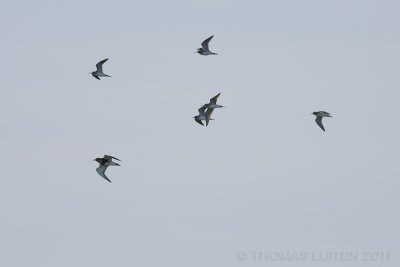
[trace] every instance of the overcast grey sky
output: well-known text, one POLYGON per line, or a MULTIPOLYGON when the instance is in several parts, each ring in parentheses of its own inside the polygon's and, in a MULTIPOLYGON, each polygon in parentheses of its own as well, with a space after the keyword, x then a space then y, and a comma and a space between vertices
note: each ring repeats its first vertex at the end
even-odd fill
POLYGON ((400 2, 371 0, 304 1, 101 1, 4 1, 0 10, 1 46, 2 50, 0 107, 2 115, 1 145, 2 179, 0 190, 0 267, 133 266, 238 267, 257 266, 399 266, 399 177, 400 124, 398 119, 400 91, 399 67, 400 57, 400 2), (365 261, 359 258, 348 262, 328 260, 322 263, 310 259, 289 261, 253 260, 251 252, 313 252, 346 251, 365 253, 384 252, 391 256, 388 260, 365 261), (197 108, 221 91, 219 102, 227 107, 213 112, 214 121, 206 128, 195 123, 191 117, 197 114, 197 108), (107 173, 113 184, 106 182, 96 172, 97 164, 93 158, 108 154, 122 159, 121 167, 108 168, 107 173), (98 81, 88 74, 98 61, 110 57, 103 70, 112 77, 98 81), (220 55, 204 57, 193 53, 203 40, 213 34, 210 49, 220 55), (334 118, 324 119, 325 133, 319 129, 310 112, 326 109, 334 118))

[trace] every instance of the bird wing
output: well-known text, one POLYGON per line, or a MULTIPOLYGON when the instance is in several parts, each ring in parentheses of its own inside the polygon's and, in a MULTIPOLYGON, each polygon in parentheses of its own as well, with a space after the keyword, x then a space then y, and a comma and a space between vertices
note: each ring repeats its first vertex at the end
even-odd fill
POLYGON ((217 100, 220 95, 220 93, 218 94, 212 98, 210 100, 210 104, 216 104, 217 100))
POLYGON ((209 43, 214 36, 213 34, 212 36, 203 41, 201 44, 204 51, 209 51, 209 43))
POLYGON ((207 109, 207 105, 204 105, 198 109, 199 114, 200 116, 205 115, 205 110, 207 109))
POLYGON ((214 108, 208 108, 205 114, 206 120, 206 126, 208 126, 210 119, 211 121, 211 116, 213 112, 214 108))
POLYGON ((203 122, 199 119, 197 118, 195 118, 195 121, 203 126, 204 126, 203 122))
POLYGON ((105 172, 108 166, 102 165, 100 165, 96 170, 99 175, 103 177, 103 178, 111 183, 111 179, 110 181, 107 176, 106 177, 105 172))
POLYGON ((101 79, 97 76, 95 75, 91 75, 94 77, 99 80, 101 79))
POLYGON ((325 131, 324 127, 322 123, 322 117, 317 117, 315 120, 319 127, 324 131, 325 131))
POLYGON ((102 69, 102 65, 110 58, 106 58, 108 59, 105 59, 97 63, 96 66, 97 70, 102 72, 103 70, 102 69))
POLYGON ((109 159, 109 160, 114 159, 120 161, 121 161, 121 160, 115 157, 108 155, 104 155, 104 158, 109 159))

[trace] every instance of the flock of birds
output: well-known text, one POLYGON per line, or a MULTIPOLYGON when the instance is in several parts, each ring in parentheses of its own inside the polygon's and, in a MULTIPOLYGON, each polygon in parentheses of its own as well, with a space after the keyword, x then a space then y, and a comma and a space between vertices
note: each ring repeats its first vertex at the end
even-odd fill
MULTIPOLYGON (((203 120, 205 122, 207 127, 209 123, 212 119, 211 116, 215 108, 222 108, 223 106, 217 104, 217 100, 221 93, 218 93, 217 95, 211 98, 209 102, 201 106, 198 110, 199 114, 193 117, 196 122, 204 126, 203 120)), ((93 160, 98 162, 99 166, 96 170, 100 176, 106 180, 111 183, 111 181, 105 174, 105 172, 109 166, 120 166, 119 164, 113 161, 113 159, 120 161, 122 161, 117 158, 109 155, 104 155, 103 158, 97 158, 93 160)), ((197 49, 196 53, 204 56, 213 55, 217 55, 219 54, 209 51, 209 43, 215 35, 212 35, 201 43, 202 47, 197 49)), ((100 80, 100 77, 111 77, 103 72, 103 65, 108 59, 108 58, 101 61, 96 64, 96 71, 89 73, 96 79, 100 80)), ((332 117, 329 112, 323 111, 317 111, 310 114, 317 116, 315 120, 318 126, 325 132, 325 129, 322 120, 325 117, 332 117)))

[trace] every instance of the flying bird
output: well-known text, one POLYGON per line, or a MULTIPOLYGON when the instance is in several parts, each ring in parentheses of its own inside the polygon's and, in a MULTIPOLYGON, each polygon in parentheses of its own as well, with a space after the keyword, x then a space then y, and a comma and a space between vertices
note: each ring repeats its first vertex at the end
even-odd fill
POLYGON ((211 55, 217 55, 217 54, 210 51, 209 48, 209 43, 214 36, 213 34, 212 36, 203 41, 201 45, 202 45, 202 48, 198 48, 196 52, 196 53, 200 53, 199 54, 204 56, 211 55))
POLYGON ((217 104, 218 97, 219 97, 221 93, 218 94, 210 99, 209 103, 205 105, 207 105, 207 108, 220 108, 224 106, 222 106, 217 104))
POLYGON ((206 120, 206 117, 205 112, 207 108, 207 105, 204 105, 198 109, 199 115, 193 117, 195 121, 203 126, 204 126, 203 122, 201 121, 206 120))
POLYGON ((322 123, 322 118, 325 117, 331 117, 330 113, 323 111, 320 111, 316 112, 311 113, 316 116, 316 119, 315 120, 319 127, 324 131, 325 131, 325 129, 322 123))
POLYGON ((224 106, 222 106, 217 104, 218 97, 220 96, 220 93, 218 94, 212 98, 211 98, 209 103, 205 105, 207 106, 207 110, 205 114, 206 116, 206 125, 207 127, 211 118, 211 115, 212 113, 215 108, 220 108, 224 106))
POLYGON ((105 59, 97 63, 96 66, 97 70, 90 73, 88 74, 92 74, 92 76, 99 80, 101 79, 98 77, 112 77, 108 75, 104 73, 103 74, 103 70, 102 68, 103 64, 110 58, 106 58, 108 59, 105 59))
POLYGON ((117 158, 112 156, 106 155, 105 154, 103 158, 97 158, 93 160, 99 163, 99 167, 96 169, 97 173, 101 176, 106 180, 111 183, 111 182, 105 174, 105 172, 109 166, 121 166, 117 163, 112 161, 112 159, 114 159, 120 161, 122 161, 117 158))

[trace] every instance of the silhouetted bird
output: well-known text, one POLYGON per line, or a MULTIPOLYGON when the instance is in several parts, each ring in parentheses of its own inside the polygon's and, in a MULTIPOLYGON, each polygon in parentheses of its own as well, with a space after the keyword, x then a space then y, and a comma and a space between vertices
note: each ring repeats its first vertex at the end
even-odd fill
POLYGON ((99 167, 95 170, 99 173, 98 174, 111 183, 111 182, 105 174, 105 172, 109 166, 121 166, 117 163, 112 161, 112 159, 114 159, 120 161, 119 159, 112 156, 106 155, 105 154, 103 158, 97 158, 93 160, 99 163, 99 167))
POLYGON ((204 105, 198 109, 199 115, 193 117, 197 123, 202 124, 200 125, 204 126, 203 122, 201 121, 206 120, 206 116, 205 111, 207 109, 207 105, 204 105))
POLYGON ((202 45, 202 48, 198 48, 198 51, 195 51, 201 55, 207 56, 208 55, 217 55, 217 54, 210 51, 209 48, 209 43, 214 36, 214 35, 210 37, 203 41, 201 45, 202 45))
POLYGON ((88 74, 92 74, 92 76, 99 80, 101 79, 98 77, 112 77, 108 75, 103 73, 102 65, 108 60, 108 59, 109 58, 105 59, 97 63, 96 66, 97 70, 90 73, 88 74))
POLYGON ((323 111, 320 111, 316 112, 311 113, 316 116, 316 119, 315 120, 319 127, 324 131, 325 131, 325 129, 322 123, 322 118, 325 117, 331 117, 330 113, 323 111))

